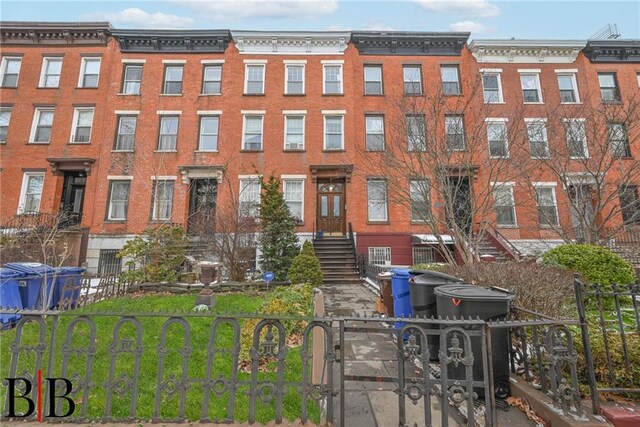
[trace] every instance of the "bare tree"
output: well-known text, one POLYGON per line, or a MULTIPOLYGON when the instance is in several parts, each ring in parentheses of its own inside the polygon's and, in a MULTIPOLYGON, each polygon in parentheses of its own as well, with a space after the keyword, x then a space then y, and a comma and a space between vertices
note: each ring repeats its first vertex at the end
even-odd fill
POLYGON ((523 109, 507 109, 486 101, 481 78, 464 88, 463 96, 450 96, 451 88, 440 86, 421 96, 401 96, 391 102, 392 108, 385 113, 386 137, 383 141, 371 131, 371 123, 367 122, 367 136, 359 155, 367 171, 370 219, 377 214, 376 200, 387 198, 382 192, 387 192, 389 201, 409 209, 411 222, 417 224, 436 239, 439 251, 448 262, 454 263, 457 259, 467 264, 479 259, 479 244, 487 230, 488 222, 494 215, 494 192, 523 175, 521 167, 512 161, 521 145, 512 142, 521 139, 521 129, 507 125, 523 120, 523 109), (455 246, 455 253, 448 248, 455 246))
POLYGON ((640 161, 631 157, 631 146, 640 136, 640 106, 637 96, 621 99, 615 94, 619 101, 606 103, 596 100, 584 99, 582 104, 564 104, 544 110, 544 118, 531 120, 525 124, 530 149, 528 155, 520 159, 519 164, 529 163, 523 170, 526 174, 533 200, 537 200, 539 221, 552 229, 564 240, 568 242, 575 240, 592 244, 604 244, 621 231, 626 225, 640 224, 640 209, 636 191, 640 174, 640 161), (563 198, 556 203, 566 203, 570 213, 570 223, 558 217, 557 209, 549 207, 552 194, 541 191, 539 183, 550 179, 558 183, 555 191, 563 198))

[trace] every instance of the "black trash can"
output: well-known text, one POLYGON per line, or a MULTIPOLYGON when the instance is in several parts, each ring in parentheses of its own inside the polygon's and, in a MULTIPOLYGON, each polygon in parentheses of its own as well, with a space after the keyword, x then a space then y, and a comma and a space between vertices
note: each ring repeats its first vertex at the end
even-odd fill
MULTIPOLYGON (((438 315, 443 318, 478 318, 487 321, 503 320, 507 318, 514 295, 475 286, 462 284, 441 286, 435 289, 438 315)), ((509 332, 507 328, 491 329, 491 356, 492 360, 494 389, 497 397, 506 397, 509 393, 509 332)), ((484 378, 482 358, 482 344, 481 337, 471 337, 471 345, 474 358, 473 369, 473 380, 483 382, 484 378)), ((461 364, 449 364, 447 372, 450 379, 465 380, 465 366, 461 364)), ((474 388, 480 398, 484 397, 484 388, 474 388)), ((459 346, 463 346, 462 339, 459 346)))
MULTIPOLYGON (((420 275, 409 278, 410 296, 414 317, 427 317, 425 318, 437 317, 437 300, 434 292, 437 287, 445 285, 461 284, 462 280, 455 277, 438 272, 432 271, 422 271, 420 275)), ((439 335, 427 335, 427 342, 430 358, 433 361, 438 360, 439 342, 439 335)), ((437 328, 427 325, 431 330, 437 328)))

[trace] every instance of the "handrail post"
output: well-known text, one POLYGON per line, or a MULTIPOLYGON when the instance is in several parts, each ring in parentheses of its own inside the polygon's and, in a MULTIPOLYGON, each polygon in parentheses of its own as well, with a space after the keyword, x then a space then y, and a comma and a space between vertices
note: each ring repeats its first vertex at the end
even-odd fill
POLYGON ((589 376, 589 386, 592 399, 593 409, 593 414, 600 414, 600 407, 595 374, 594 369, 591 347, 584 303, 583 284, 580 282, 578 273, 574 273, 574 288, 576 299, 576 303, 580 325, 585 361, 589 376))

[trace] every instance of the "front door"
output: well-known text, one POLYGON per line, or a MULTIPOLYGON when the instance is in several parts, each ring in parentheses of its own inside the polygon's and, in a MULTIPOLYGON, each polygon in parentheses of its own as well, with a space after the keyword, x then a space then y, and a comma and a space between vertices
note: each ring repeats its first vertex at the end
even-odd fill
POLYGON ((569 188, 569 195, 571 200, 570 207, 572 223, 578 241, 585 241, 586 239, 585 233, 590 229, 594 219, 594 212, 593 191, 591 185, 586 184, 570 185, 569 188))
POLYGON ((83 206, 86 183, 86 174, 83 172, 77 172, 65 172, 64 179, 64 185, 61 203, 61 209, 65 214, 62 222, 67 226, 77 225, 81 223, 83 212, 83 206))
POLYGON ((343 180, 330 180, 326 181, 322 181, 318 183, 317 219, 317 230, 322 232, 326 235, 344 235, 346 231, 345 206, 345 188, 343 180))
POLYGON ((190 196, 190 203, 188 227, 188 233, 192 235, 209 235, 214 233, 215 229, 215 218, 217 191, 217 180, 215 179, 194 179, 191 181, 190 196))
POLYGON ((449 188, 448 188, 451 205, 451 212, 447 212, 447 218, 451 228, 454 224, 461 231, 469 233, 472 226, 472 220, 471 193, 470 181, 468 177, 449 177, 448 182, 449 188))

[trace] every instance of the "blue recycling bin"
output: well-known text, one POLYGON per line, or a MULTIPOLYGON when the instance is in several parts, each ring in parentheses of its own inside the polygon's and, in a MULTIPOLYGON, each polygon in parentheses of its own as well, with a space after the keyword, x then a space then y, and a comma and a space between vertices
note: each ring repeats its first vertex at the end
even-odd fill
MULTIPOLYGON (((412 317, 413 313, 410 298, 409 278, 411 277, 408 269, 392 269, 393 274, 391 282, 394 312, 395 317, 412 317)), ((395 322, 394 326, 397 330, 401 328, 405 325, 405 322, 395 322)))
POLYGON ((71 306, 75 307, 80 294, 81 286, 80 288, 83 272, 84 274, 85 269, 80 267, 60 267, 55 269, 56 273, 56 280, 54 286, 53 302, 57 305, 62 301, 71 298, 71 306), (66 293, 63 293, 63 289, 66 283, 70 282, 71 280, 76 287, 73 289, 67 289, 66 293))
POLYGON ((24 309, 49 309, 56 305, 57 301, 52 298, 48 307, 43 307, 46 299, 51 295, 53 296, 55 273, 55 269, 47 265, 39 263, 7 263, 4 267, 24 274, 20 281, 25 283, 19 287, 22 303, 24 309), (46 286, 42 287, 45 282, 46 286))
MULTIPOLYGON (((0 270, 0 308, 5 309, 22 309, 23 307, 19 289, 20 282, 24 275, 23 273, 8 269, 2 268, 0 270)), ((11 327, 20 319, 21 315, 17 314, 0 314, 0 329, 7 329, 11 327)))

